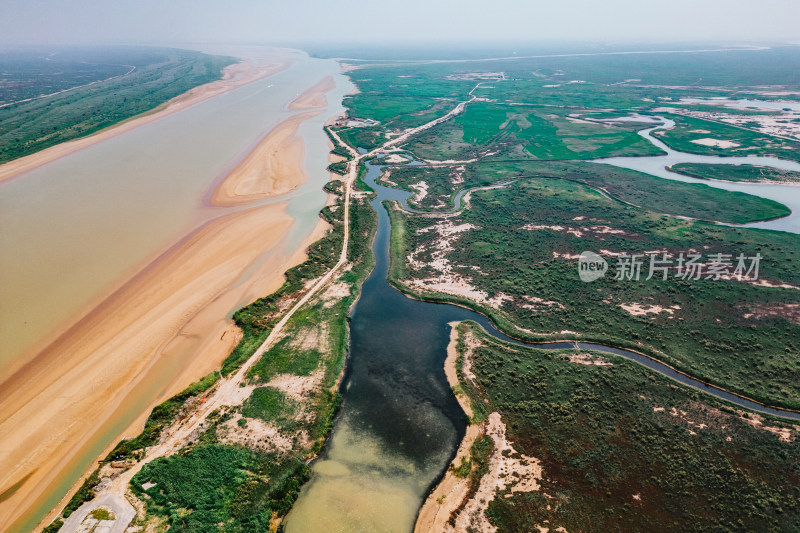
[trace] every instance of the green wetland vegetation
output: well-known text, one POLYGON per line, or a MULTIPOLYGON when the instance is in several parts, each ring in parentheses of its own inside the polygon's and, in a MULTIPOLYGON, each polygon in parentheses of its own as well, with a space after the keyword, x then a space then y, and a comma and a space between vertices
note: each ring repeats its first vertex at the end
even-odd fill
POLYGON ((421 181, 427 185, 427 193, 420 201, 413 197, 408 201, 412 207, 434 211, 454 207, 453 200, 454 193, 465 188, 489 186, 496 183, 527 178, 568 180, 588 186, 615 200, 653 212, 710 221, 739 224, 788 216, 791 210, 777 202, 743 193, 726 191, 701 184, 691 184, 655 177, 635 171, 596 163, 577 162, 499 161, 482 161, 458 166, 394 166, 383 176, 383 182, 388 184, 387 180, 406 190, 416 192, 414 186, 421 181))
MULTIPOLYGON (((795 431, 775 420, 758 420, 688 388, 680 387, 628 360, 608 354, 590 354, 607 366, 577 364, 569 359, 576 351, 547 351, 500 343, 474 324, 461 323, 461 333, 474 336, 480 343, 470 354, 473 382, 459 374, 472 404, 482 411, 498 411, 507 425, 507 437, 518 451, 541 460, 543 471, 540 490, 529 492, 498 491, 485 513, 499 531, 535 531, 537 525, 586 532, 629 531, 794 531, 800 519, 800 451, 795 431), (775 433, 762 429, 762 425, 795 433, 795 439, 785 443, 775 433)), ((472 453, 472 474, 485 467, 486 454, 472 453)), ((463 340, 458 347, 462 362, 465 349, 463 340)))
MULTIPOLYGON (((728 226, 788 216, 789 209, 778 202, 712 187, 669 180, 602 164, 604 156, 656 156, 660 151, 636 133, 649 126, 646 120, 608 123, 604 119, 653 113, 676 121, 676 127, 659 136, 670 148, 693 153, 728 156, 765 155, 797 161, 798 143, 723 124, 659 111, 684 97, 772 98, 765 87, 799 88, 797 47, 758 52, 645 56, 535 58, 486 62, 370 64, 367 60, 349 74, 362 91, 348 102, 350 116, 380 121, 377 127, 344 130, 348 141, 365 150, 413 125, 474 97, 462 114, 423 132, 399 147, 405 156, 424 164, 387 166, 379 183, 409 191, 408 206, 430 214, 411 214, 387 203, 392 225, 390 282, 412 297, 462 305, 486 313, 504 332, 525 340, 591 340, 643 352, 690 375, 767 404, 800 410, 800 277, 796 271, 800 242, 795 234, 728 226), (650 258, 645 257, 640 281, 614 279, 618 253, 643 254, 700 254, 706 264, 712 254, 761 256, 759 283, 728 279, 676 279, 674 267, 667 280, 647 278, 650 258), (611 266, 601 280, 583 284, 578 277, 578 255, 586 249, 602 254, 611 266), (456 214, 434 214, 454 208, 456 194, 475 187, 456 214), (736 143, 728 148, 705 146, 690 141, 707 138, 736 143)), ((544 478, 541 491, 497 493, 485 514, 500 531, 531 531, 540 526, 571 531, 795 531, 800 517, 797 427, 745 413, 614 356, 602 355, 612 366, 587 366, 568 361, 570 354, 504 345, 475 330, 484 343, 473 355, 474 385, 461 377, 458 388, 469 393, 478 424, 492 411, 500 412, 516 449, 543 462, 544 478), (783 432, 784 440, 761 425, 783 432)), ((744 166, 677 165, 674 170, 709 179, 787 181, 787 173, 744 166)), ((486 435, 475 440, 470 461, 454 466, 455 475, 469 479, 473 492, 488 468, 492 442, 486 435)))
POLYGON ((658 138, 670 147, 679 151, 707 155, 730 156, 740 156, 757 155, 772 156, 793 161, 800 161, 800 142, 775 137, 717 122, 679 115, 664 113, 665 117, 675 121, 675 127, 659 134, 658 138), (708 146, 691 141, 710 139, 735 143, 731 148, 721 148, 717 146, 708 146))
POLYGON ((568 337, 599 341, 643 351, 696 377, 766 403, 800 409, 800 336, 800 327, 793 311, 800 303, 800 291, 792 288, 770 288, 734 280, 674 280, 675 269, 665 282, 660 275, 646 281, 650 261, 646 257, 640 281, 614 279, 616 253, 643 254, 652 250, 672 254, 699 252, 706 263, 711 253, 761 255, 759 279, 800 287, 800 276, 793 267, 800 255, 800 243, 795 235, 761 230, 726 227, 657 214, 613 200, 588 187, 563 179, 525 178, 507 187, 473 192, 469 208, 446 221, 446 225, 471 228, 444 239, 435 226, 442 224, 437 218, 409 215, 393 210, 393 224, 402 238, 396 238, 394 283, 424 297, 460 302, 483 311, 515 337, 563 338, 562 330, 570 330, 568 337), (478 302, 461 296, 440 294, 424 288, 444 275, 432 262, 437 258, 468 286, 484 292, 488 301, 478 302), (612 270, 604 279, 583 284, 578 277, 577 256, 586 249, 604 254, 612 270), (633 306, 659 310, 640 315, 625 309, 633 306), (503 304, 488 304, 489 300, 499 297, 503 304), (409 264, 409 255, 424 266, 409 264))
POLYGON ((670 170, 680 174, 702 179, 743 182, 751 182, 800 183, 800 173, 775 168, 752 165, 723 165, 688 163, 681 163, 670 166, 670 170))
POLYGON ((76 87, 66 92, 0 107, 0 164, 73 139, 86 136, 135 116, 149 111, 196 86, 219 79, 223 68, 235 62, 234 58, 209 55, 194 51, 160 48, 113 47, 107 50, 67 50, 61 54, 71 59, 63 61, 43 62, 39 56, 18 55, 10 60, 7 55, 0 55, 0 66, 5 61, 16 61, 19 70, 15 69, 14 79, 1 79, 0 101, 11 102, 76 87), (93 85, 79 87, 96 81, 93 85))
POLYGON ((458 160, 471 159, 477 156, 489 156, 493 159, 542 159, 555 160, 588 159, 616 156, 645 155, 658 155, 661 151, 636 133, 633 125, 613 126, 590 122, 578 117, 584 114, 582 110, 520 105, 512 105, 489 102, 477 102, 469 105, 464 113, 423 133, 406 145, 406 149, 424 160, 458 160))
POLYGON ((50 94, 125 74, 134 68, 154 59, 154 49, 116 46, 99 48, 66 46, 50 48, 31 47, 13 48, 0 51, 0 106, 50 94))

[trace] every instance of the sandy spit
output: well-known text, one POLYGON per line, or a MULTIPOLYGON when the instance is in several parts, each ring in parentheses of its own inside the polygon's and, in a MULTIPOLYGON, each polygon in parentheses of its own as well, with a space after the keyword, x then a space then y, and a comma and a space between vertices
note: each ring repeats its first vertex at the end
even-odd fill
POLYGON ((334 78, 332 76, 328 76, 307 90, 288 105, 289 110, 304 110, 325 107, 327 104, 326 93, 334 89, 336 85, 334 78))
POLYGON ((229 66, 224 69, 222 79, 196 87, 150 111, 89 136, 69 141, 0 165, 0 182, 13 178, 40 166, 102 141, 139 127, 223 93, 265 77, 270 76, 288 67, 291 62, 276 58, 261 60, 246 60, 229 66))
POLYGON ((296 133, 303 122, 321 113, 322 110, 295 115, 285 120, 271 130, 241 162, 225 178, 214 191, 210 201, 211 205, 220 206, 232 206, 246 204, 286 193, 300 186, 307 178, 303 164, 304 150, 304 140, 296 133))

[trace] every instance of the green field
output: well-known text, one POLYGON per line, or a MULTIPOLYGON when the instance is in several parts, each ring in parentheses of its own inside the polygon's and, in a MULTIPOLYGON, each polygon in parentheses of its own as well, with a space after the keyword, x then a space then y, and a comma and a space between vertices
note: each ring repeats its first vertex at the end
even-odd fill
POLYGON ((235 62, 235 58, 207 55, 199 52, 161 48, 131 48, 74 52, 75 59, 85 56, 91 61, 107 61, 129 65, 123 72, 109 71, 107 65, 101 65, 87 77, 69 69, 71 62, 57 82, 39 78, 34 65, 27 69, 17 65, 16 77, 27 79, 26 91, 19 95, 7 95, 8 99, 42 93, 46 94, 84 82, 107 78, 109 74, 123 74, 135 66, 135 70, 123 76, 54 95, 0 108, 0 163, 12 160, 69 140, 90 135, 132 117, 149 111, 196 86, 219 79, 223 68, 235 62))
POLYGON ((404 147, 412 153, 423 160, 461 160, 490 155, 492 159, 542 159, 551 160, 588 159, 616 156, 657 155, 662 152, 636 133, 630 125, 624 127, 610 126, 589 122, 576 116, 584 114, 573 109, 569 110, 477 102, 468 106, 464 113, 421 134, 404 147))
POLYGON ((149 62, 147 48, 118 47, 97 48, 73 47, 36 48, 30 49, 9 49, 0 51, 0 106, 61 91, 84 85, 127 73, 134 67, 141 66, 149 62))

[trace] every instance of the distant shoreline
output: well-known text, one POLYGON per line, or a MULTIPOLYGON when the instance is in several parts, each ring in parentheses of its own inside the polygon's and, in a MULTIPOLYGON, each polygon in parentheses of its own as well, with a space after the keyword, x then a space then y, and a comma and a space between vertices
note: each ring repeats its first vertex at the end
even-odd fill
POLYGON ((259 61, 245 60, 226 67, 220 79, 194 88, 145 113, 135 116, 90 135, 62 143, 0 165, 0 184, 53 161, 164 117, 221 94, 279 72, 287 68, 291 62, 275 60, 259 61))

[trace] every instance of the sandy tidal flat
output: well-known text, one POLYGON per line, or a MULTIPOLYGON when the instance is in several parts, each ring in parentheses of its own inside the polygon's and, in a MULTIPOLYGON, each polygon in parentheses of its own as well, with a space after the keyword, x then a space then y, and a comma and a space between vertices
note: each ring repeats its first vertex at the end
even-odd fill
POLYGON ((326 94, 335 88, 335 81, 332 76, 328 76, 303 93, 289 105, 289 110, 301 110, 325 107, 327 104, 326 94))
MULTIPOLYGON (((0 434, 4 435, 0 449, 0 486, 7 487, 30 475, 26 483, 1 506, 11 508, 47 487, 58 472, 58 465, 69 461, 87 434, 108 418, 155 361, 188 346, 203 329, 217 331, 224 322, 224 316, 208 316, 203 310, 216 300, 236 301, 244 289, 232 286, 238 277, 263 253, 275 247, 293 222, 282 204, 274 204, 230 215, 209 223, 144 270, 32 360, 3 385, 0 395, 0 434)), ((205 360, 217 363, 236 343, 238 336, 234 330, 204 346, 205 360)), ((265 284, 274 288, 282 282, 281 272, 274 272, 272 283, 265 284)))

